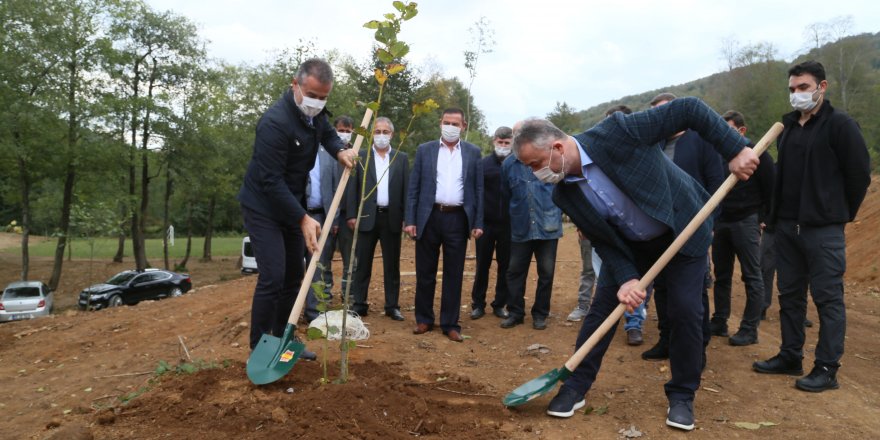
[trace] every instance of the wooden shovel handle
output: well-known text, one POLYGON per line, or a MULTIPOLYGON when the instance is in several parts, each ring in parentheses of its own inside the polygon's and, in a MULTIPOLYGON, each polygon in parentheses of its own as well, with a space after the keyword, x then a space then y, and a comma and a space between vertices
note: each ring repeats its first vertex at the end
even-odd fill
MULTIPOLYGON (((301 315, 309 288, 328 237, 333 224, 335 215, 344 193, 352 169, 346 168, 343 172, 334 195, 331 205, 325 219, 318 242, 318 251, 312 254, 295 302, 287 323, 295 325, 301 315)), ((365 112, 360 127, 367 129, 374 112, 368 108, 365 112)), ((352 148, 356 158, 364 138, 358 134, 352 148)))
MULTIPOLYGON (((678 252, 685 243, 717 207, 739 180, 731 173, 720 187, 654 264, 639 281, 638 286, 639 290, 645 290, 678 252)), ((600 326, 576 352, 566 361, 565 366, 569 371, 574 371, 586 356, 607 333, 616 322, 623 316, 626 306, 620 303, 600 326)), ((779 136, 783 129, 783 125, 778 122, 771 127, 754 148, 755 153, 759 156, 768 148, 769 144, 779 136)))

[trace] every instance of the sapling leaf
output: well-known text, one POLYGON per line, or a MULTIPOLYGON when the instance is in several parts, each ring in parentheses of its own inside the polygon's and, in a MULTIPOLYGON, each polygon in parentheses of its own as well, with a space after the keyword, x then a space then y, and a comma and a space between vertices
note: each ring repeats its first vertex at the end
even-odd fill
POLYGON ((390 49, 390 53, 395 57, 399 59, 407 55, 410 49, 408 45, 402 41, 398 41, 391 45, 390 49))
MULTIPOLYGON (((387 75, 380 69, 376 68, 374 72, 374 75, 377 81, 380 85, 384 84, 387 79, 387 75)), ((381 53, 384 49, 378 49, 381 53)))
POLYGON ((404 20, 408 20, 416 16, 418 12, 417 9, 417 4, 413 2, 410 2, 407 6, 406 11, 404 11, 402 18, 404 20))
POLYGON ((340 328, 336 326, 328 326, 327 330, 328 336, 331 335, 335 335, 340 333, 340 328))
POLYGON ((406 11, 406 6, 403 2, 399 1, 394 1, 393 4, 394 8, 398 10, 398 11, 402 13, 406 11))
POLYGON ((402 64, 390 64, 387 70, 389 75, 393 75, 401 72, 406 69, 406 66, 402 64))
POLYGON ((324 334, 320 329, 313 327, 309 327, 307 331, 307 338, 310 340, 314 340, 324 338, 324 334))
POLYGON ((396 15, 392 13, 387 13, 383 15, 386 19, 391 20, 392 20, 396 19, 396 15))
POLYGON ((380 49, 377 49, 377 57, 381 61, 386 64, 391 63, 394 59, 394 55, 390 52, 389 51, 382 48, 378 48, 380 49))
POLYGON ((370 29, 378 29, 379 27, 379 21, 375 20, 371 20, 363 25, 363 27, 370 29))

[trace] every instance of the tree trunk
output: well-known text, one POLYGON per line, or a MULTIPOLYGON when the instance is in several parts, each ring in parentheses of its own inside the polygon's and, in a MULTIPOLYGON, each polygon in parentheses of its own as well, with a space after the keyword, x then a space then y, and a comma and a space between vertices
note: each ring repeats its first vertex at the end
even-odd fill
POLYGON ((125 204, 121 202, 121 218, 122 222, 119 229, 118 242, 117 251, 113 258, 112 262, 120 263, 123 261, 124 255, 125 241, 126 237, 123 225, 127 216, 127 212, 125 204))
POLYGON ((170 224, 169 217, 169 212, 170 198, 172 190, 172 179, 171 175, 170 164, 168 164, 166 168, 166 184, 163 205, 163 231, 165 231, 163 241, 163 253, 165 269, 169 270, 170 268, 168 242, 168 232, 170 224))
POLYGON ((188 260, 191 254, 192 242, 192 204, 189 202, 187 212, 187 220, 186 224, 187 234, 187 240, 184 258, 179 265, 180 267, 185 268, 188 262, 188 260))
POLYGON ((202 261, 209 262, 207 261, 212 261, 211 250, 211 244, 213 232, 213 225, 215 210, 216 200, 216 196, 212 196, 209 203, 208 217, 207 222, 204 243, 202 261))
POLYGON ((73 163, 68 163, 68 165, 63 192, 63 198, 61 210, 61 218, 58 229, 60 233, 56 246, 53 268, 49 283, 50 289, 54 291, 58 288, 60 281, 64 255, 67 244, 70 224, 70 217, 73 191, 75 179, 75 169, 73 163))
MULTIPOLYGON (((22 214, 21 223, 22 232, 21 245, 22 259, 21 280, 24 281, 28 279, 29 271, 29 230, 30 214, 29 209, 30 183, 30 179, 24 157, 18 156, 19 173, 20 172, 22 214)), ((17 131, 15 134, 16 139, 20 139, 20 135, 17 131)))
MULTIPOLYGON (((144 58, 139 58, 134 65, 132 91, 133 100, 132 98, 133 106, 131 116, 131 135, 130 139, 131 145, 129 159, 129 196, 132 204, 136 199, 136 164, 137 142, 138 118, 139 106, 138 106, 140 75, 140 63, 144 58)), ((143 247, 142 237, 139 231, 140 224, 139 209, 133 208, 131 211, 131 232, 133 255, 137 270, 141 271, 146 268, 146 259, 141 257, 145 255, 143 247)))

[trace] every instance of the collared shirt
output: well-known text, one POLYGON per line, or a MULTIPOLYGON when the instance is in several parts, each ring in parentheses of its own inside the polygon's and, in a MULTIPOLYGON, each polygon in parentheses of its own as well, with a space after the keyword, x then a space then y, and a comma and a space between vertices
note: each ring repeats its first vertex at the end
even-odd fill
POLYGON ((387 207, 389 203, 389 193, 390 167, 391 149, 386 149, 384 158, 380 155, 375 147, 373 147, 373 158, 375 162, 375 171, 378 182, 376 196, 377 207, 387 207))
POLYGON ((436 182, 435 203, 446 205, 459 206, 463 205, 464 198, 463 193, 463 166, 460 140, 451 151, 449 147, 441 141, 437 161, 437 175, 436 182))
MULTIPOLYGON (((321 190, 320 154, 317 154, 314 167, 309 171, 309 179, 307 195, 307 209, 317 209, 323 207, 322 201, 321 190)), ((322 148, 323 147, 319 147, 319 153, 322 148)))
POLYGON ((601 217, 617 228, 620 233, 627 239, 633 241, 647 241, 660 236, 669 229, 665 224, 649 216, 633 202, 631 198, 621 191, 614 183, 592 160, 578 141, 573 138, 578 148, 584 177, 567 176, 565 181, 577 183, 582 192, 601 217))

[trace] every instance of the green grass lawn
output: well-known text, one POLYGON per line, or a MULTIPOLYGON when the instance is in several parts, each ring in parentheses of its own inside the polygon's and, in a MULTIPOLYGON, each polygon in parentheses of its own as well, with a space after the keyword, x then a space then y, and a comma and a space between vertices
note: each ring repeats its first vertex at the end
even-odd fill
MULTIPOLYGON (((212 256, 218 257, 223 256, 237 256, 241 253, 242 237, 213 237, 212 242, 212 256)), ((94 259, 110 259, 115 255, 119 240, 115 238, 95 238, 94 243, 94 259)), ((57 239, 50 239, 37 244, 32 243, 29 247, 31 256, 44 257, 54 256, 57 239)), ((75 259, 89 259, 91 250, 89 241, 84 239, 75 239, 67 245, 72 247, 72 254, 75 259)), ((146 239, 146 256, 153 259, 162 257, 162 239, 146 239)), ((180 237, 175 240, 175 246, 169 246, 169 255, 173 258, 183 258, 186 247, 186 237, 180 237)), ((204 237, 193 237, 192 243, 191 258, 200 258, 203 252, 204 237)), ((132 257, 132 245, 131 240, 127 239, 125 245, 125 257, 132 257)), ((3 252, 20 252, 20 248, 7 248, 3 252)))

